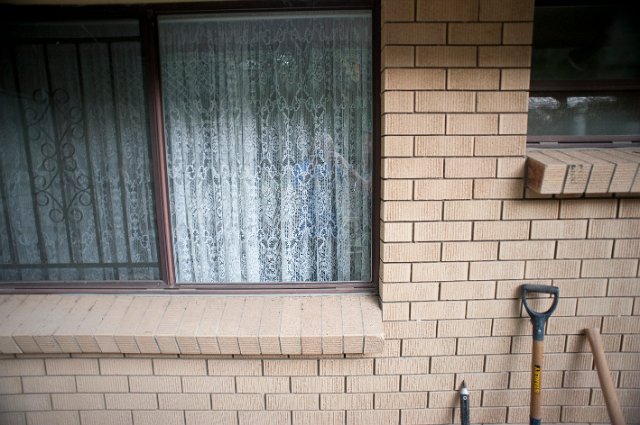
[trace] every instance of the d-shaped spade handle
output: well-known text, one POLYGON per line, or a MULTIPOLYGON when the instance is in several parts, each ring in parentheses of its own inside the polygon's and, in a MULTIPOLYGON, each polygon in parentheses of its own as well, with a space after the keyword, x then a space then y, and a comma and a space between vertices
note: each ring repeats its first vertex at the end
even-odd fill
POLYGON ((542 371, 544 348, 544 326, 546 321, 552 314, 555 310, 558 304, 559 292, 558 288, 544 285, 538 285, 526 284, 522 286, 522 302, 530 317, 533 324, 533 336, 531 364, 531 388, 530 411, 530 425, 542 425, 542 371), (527 303, 527 293, 539 293, 552 294, 554 299, 551 306, 548 310, 541 312, 533 310, 527 303))
POLYGON ((545 285, 540 285, 526 284, 522 286, 522 302, 530 317, 533 323, 533 339, 537 341, 542 341, 544 338, 544 326, 546 321, 553 313, 557 307, 559 295, 559 288, 545 285), (539 312, 532 309, 527 302, 527 293, 543 293, 552 294, 554 298, 551 307, 547 310, 543 312, 539 312))

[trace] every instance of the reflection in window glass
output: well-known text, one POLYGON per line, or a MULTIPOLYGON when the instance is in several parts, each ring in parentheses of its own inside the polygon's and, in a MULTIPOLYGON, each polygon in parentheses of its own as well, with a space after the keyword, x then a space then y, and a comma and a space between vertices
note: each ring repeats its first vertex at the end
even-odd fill
POLYGON ((609 5, 538 7, 535 12, 532 63, 532 80, 607 80, 640 78, 640 27, 637 22, 638 10, 637 5, 616 3, 609 5))
POLYGON ((636 140, 640 137, 640 36, 640 27, 637 23, 638 7, 631 2, 602 2, 584 4, 539 6, 535 9, 531 76, 532 80, 529 104, 528 131, 532 142, 536 136, 561 136, 566 141, 579 141, 610 142, 615 139, 600 138, 592 136, 616 136, 615 141, 636 140))
POLYGON ((529 134, 540 135, 630 135, 640 134, 640 103, 636 92, 587 93, 581 94, 575 93, 558 92, 554 93, 536 93, 529 98, 529 134))
POLYGON ((371 131, 372 127, 371 20, 369 12, 324 14, 270 14, 167 18, 160 21, 159 28, 171 214, 177 282, 267 282, 366 281, 371 279, 371 131))

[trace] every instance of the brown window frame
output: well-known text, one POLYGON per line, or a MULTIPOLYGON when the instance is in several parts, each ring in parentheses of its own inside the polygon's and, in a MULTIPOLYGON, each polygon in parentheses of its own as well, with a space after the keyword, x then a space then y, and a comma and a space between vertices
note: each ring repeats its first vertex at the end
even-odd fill
POLYGON ((303 0, 238 0, 233 1, 154 4, 94 6, 34 6, 0 5, 0 25, 3 20, 40 22, 65 21, 80 19, 106 19, 129 18, 138 20, 141 34, 149 134, 151 145, 152 172, 161 280, 118 281, 0 281, 0 293, 159 293, 163 294, 174 293, 254 294, 285 293, 308 294, 313 293, 330 293, 377 292, 380 247, 378 241, 380 222, 380 107, 380 83, 380 4, 379 0, 354 0, 347 3, 339 0, 323 0, 310 2, 303 0), (370 10, 372 17, 372 144, 373 156, 372 181, 372 226, 371 281, 354 282, 234 283, 177 283, 174 266, 165 147, 157 24, 160 16, 176 14, 255 12, 268 12, 323 11, 353 10, 370 10))

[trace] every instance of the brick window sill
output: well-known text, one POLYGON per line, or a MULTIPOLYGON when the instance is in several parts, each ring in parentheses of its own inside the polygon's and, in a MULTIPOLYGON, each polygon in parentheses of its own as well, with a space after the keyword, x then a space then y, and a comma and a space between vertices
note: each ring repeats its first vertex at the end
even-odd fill
POLYGON ((527 187, 541 194, 594 194, 617 193, 640 193, 640 148, 611 148, 593 149, 585 148, 583 149, 551 149, 527 150, 527 187))
POLYGON ((0 354, 82 353, 241 355, 321 355, 375 353, 382 351, 384 336, 381 311, 377 296, 366 295, 316 296, 192 296, 170 295, 164 296, 130 295, 4 295, 0 296, 0 354))

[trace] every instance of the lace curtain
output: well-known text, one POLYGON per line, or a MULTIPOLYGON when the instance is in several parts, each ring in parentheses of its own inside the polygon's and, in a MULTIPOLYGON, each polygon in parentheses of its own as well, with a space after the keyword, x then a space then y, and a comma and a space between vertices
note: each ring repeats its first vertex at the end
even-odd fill
POLYGON ((156 229, 151 180, 151 171, 140 45, 139 41, 117 41, 112 38, 125 30, 102 24, 99 28, 74 26, 40 24, 37 28, 13 28, 20 40, 0 45, 0 138, 2 149, 0 157, 0 280, 126 280, 159 278, 156 229), (86 36, 89 31, 91 40, 69 41, 74 36, 86 36), (39 41, 28 40, 31 35, 38 37, 39 41), (109 37, 111 41, 101 41, 102 36, 109 37), (56 42, 59 36, 67 41, 56 42))
POLYGON ((159 28, 171 214, 177 281, 182 282, 248 282, 369 281, 371 274, 371 116, 371 17, 364 13, 311 14, 276 14, 168 18, 160 21, 159 28))

